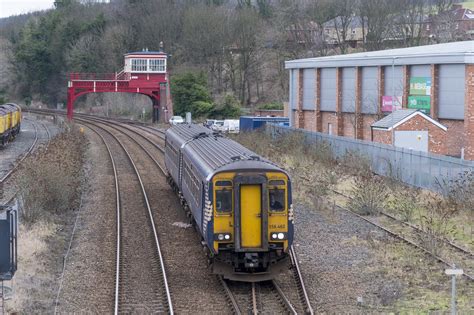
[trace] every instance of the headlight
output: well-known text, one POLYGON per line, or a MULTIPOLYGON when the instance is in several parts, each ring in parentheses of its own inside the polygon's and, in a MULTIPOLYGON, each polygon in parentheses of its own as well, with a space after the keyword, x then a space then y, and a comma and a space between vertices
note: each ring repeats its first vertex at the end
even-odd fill
POLYGON ((218 233, 214 234, 214 240, 217 241, 229 241, 233 238, 232 237, 230 233, 218 233))
POLYGON ((271 240, 283 240, 287 239, 287 234, 283 232, 275 232, 277 233, 272 233, 271 236, 271 240))

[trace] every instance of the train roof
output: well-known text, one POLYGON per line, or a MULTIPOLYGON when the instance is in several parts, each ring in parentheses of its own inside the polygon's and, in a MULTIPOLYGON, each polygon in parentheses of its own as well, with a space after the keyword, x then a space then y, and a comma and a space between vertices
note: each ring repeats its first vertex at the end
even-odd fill
POLYGON ((193 159, 199 160, 201 168, 201 172, 207 177, 216 173, 224 171, 247 170, 284 171, 273 163, 267 160, 233 140, 226 137, 219 133, 215 133, 203 126, 191 124, 184 124, 171 127, 167 132, 167 136, 172 134, 181 136, 183 140, 177 142, 182 143, 180 147, 187 153, 186 155, 193 159))
POLYGON ((0 109, 3 109, 6 113, 10 113, 15 111, 16 107, 9 104, 2 104, 4 105, 0 105, 0 109))

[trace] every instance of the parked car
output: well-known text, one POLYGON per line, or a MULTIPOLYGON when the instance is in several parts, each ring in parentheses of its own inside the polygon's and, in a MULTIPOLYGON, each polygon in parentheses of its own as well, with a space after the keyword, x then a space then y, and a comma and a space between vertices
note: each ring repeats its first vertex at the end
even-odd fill
POLYGON ((208 128, 211 128, 212 126, 216 121, 215 119, 207 119, 206 122, 205 121, 203 125, 208 128))
POLYGON ((184 123, 184 119, 180 116, 172 116, 169 121, 169 122, 171 125, 175 125, 179 124, 184 123))

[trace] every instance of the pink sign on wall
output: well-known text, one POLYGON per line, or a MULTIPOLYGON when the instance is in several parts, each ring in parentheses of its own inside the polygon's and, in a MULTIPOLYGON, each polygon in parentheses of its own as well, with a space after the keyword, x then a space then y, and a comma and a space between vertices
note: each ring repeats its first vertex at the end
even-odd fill
POLYGON ((382 96, 382 106, 381 110, 384 112, 392 112, 393 110, 397 110, 402 108, 402 96, 395 96, 397 97, 389 96, 382 96), (391 101, 394 100, 395 102, 391 101))

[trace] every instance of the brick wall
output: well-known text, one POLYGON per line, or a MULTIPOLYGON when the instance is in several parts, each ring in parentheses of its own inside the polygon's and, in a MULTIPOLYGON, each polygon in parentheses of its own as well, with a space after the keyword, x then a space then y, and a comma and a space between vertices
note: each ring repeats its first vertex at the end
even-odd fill
POLYGON ((395 131, 413 131, 417 130, 428 131, 429 136, 428 145, 428 151, 432 153, 443 154, 447 154, 446 137, 446 131, 445 131, 421 116, 417 115, 407 121, 401 125, 396 128, 395 131))
MULTIPOLYGON (((443 154, 447 154, 447 146, 446 144, 447 132, 437 126, 421 116, 415 116, 396 128, 395 131, 428 131, 428 151, 432 153, 443 154)), ((375 130, 373 131, 374 137, 374 141, 387 144, 392 144, 392 131, 375 130)))
POLYGON ((355 138, 355 129, 356 123, 355 114, 349 113, 342 113, 343 117, 342 121, 344 122, 343 127, 343 133, 342 135, 346 137, 355 138))
POLYGON ((440 119, 439 122, 448 128, 446 140, 447 152, 446 154, 452 156, 457 157, 461 157, 461 151, 464 146, 465 142, 464 126, 464 122, 460 120, 456 120, 440 119))
POLYGON ((363 115, 363 136, 362 140, 371 141, 372 141, 371 125, 378 120, 376 115, 363 115))
POLYGON ((389 146, 392 142, 391 137, 392 134, 391 131, 377 130, 373 130, 373 141, 385 144, 389 144, 389 146))
POLYGON ((306 130, 315 131, 316 131, 316 120, 315 111, 305 110, 304 112, 303 110, 303 115, 304 125, 306 130))
POLYGON ((328 133, 328 124, 331 123, 332 125, 332 134, 335 135, 336 135, 337 122, 336 116, 334 112, 321 112, 322 128, 322 132, 324 133, 328 133))
POLYGON ((465 135, 465 158, 470 160, 474 160, 474 65, 470 64, 466 66, 466 74, 465 103, 464 125, 465 135))

